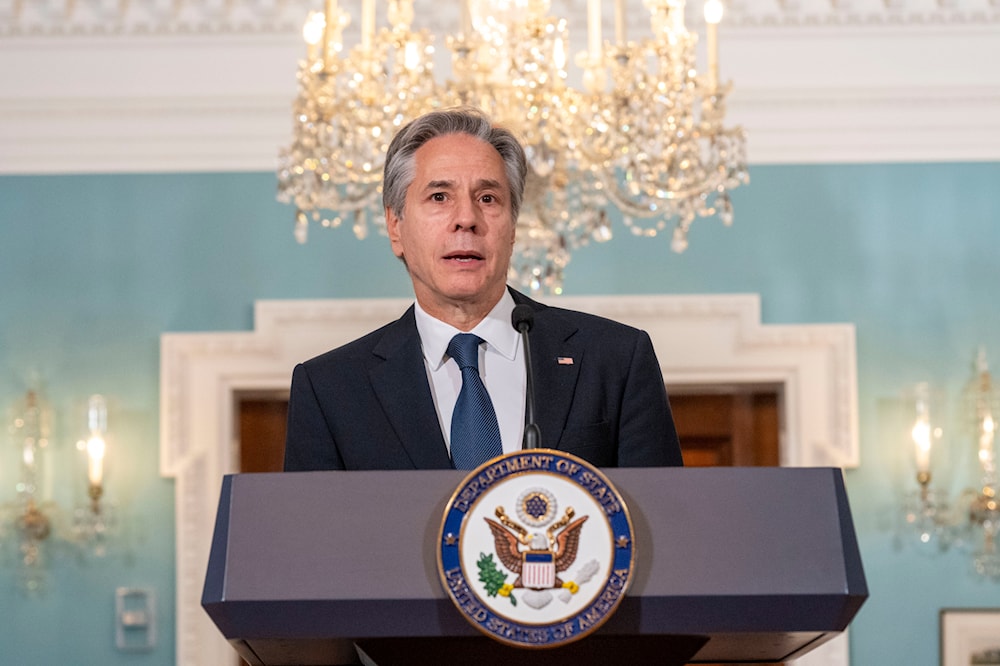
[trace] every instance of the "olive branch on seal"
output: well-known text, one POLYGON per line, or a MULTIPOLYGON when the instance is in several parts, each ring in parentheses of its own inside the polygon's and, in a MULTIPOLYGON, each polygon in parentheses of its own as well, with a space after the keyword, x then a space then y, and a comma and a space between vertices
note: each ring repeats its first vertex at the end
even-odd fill
POLYGON ((517 602, 511 591, 514 587, 506 582, 507 574, 500 571, 497 567, 493 559, 493 554, 489 554, 481 553, 477 562, 477 566, 479 570, 479 580, 484 584, 487 594, 492 597, 496 597, 498 594, 509 598, 513 606, 517 606, 517 602))

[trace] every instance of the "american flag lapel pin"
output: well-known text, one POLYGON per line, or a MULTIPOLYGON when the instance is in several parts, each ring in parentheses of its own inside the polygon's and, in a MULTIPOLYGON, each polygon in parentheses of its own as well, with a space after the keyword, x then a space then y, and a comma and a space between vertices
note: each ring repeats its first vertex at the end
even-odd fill
POLYGON ((559 356, 561 357, 557 357, 557 363, 561 365, 573 365, 574 361, 572 357, 559 356))

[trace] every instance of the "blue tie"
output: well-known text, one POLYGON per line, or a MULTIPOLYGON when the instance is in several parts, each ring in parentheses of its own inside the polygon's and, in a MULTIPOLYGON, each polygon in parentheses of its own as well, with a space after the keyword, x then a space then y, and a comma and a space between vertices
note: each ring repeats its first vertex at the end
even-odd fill
POLYGON ((457 334, 451 339, 446 353, 456 361, 461 370, 463 383, 453 412, 451 428, 451 456, 456 469, 473 469, 486 461, 503 453, 500 432, 493 404, 479 374, 478 364, 479 346, 484 340, 473 334, 457 334))

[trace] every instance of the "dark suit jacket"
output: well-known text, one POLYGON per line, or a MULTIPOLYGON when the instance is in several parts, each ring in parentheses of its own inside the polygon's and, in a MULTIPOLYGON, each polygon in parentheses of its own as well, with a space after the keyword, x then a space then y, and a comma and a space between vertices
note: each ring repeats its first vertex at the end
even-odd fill
MULTIPOLYGON (((298 365, 293 372, 286 434, 285 471, 451 468, 452 466, 436 413, 424 365, 413 306, 401 318, 353 342, 298 365)), ((659 366, 647 333, 597 316, 542 305, 511 289, 515 302, 529 304, 536 313, 530 339, 541 446, 572 453, 600 467, 682 465, 680 449, 659 366)))

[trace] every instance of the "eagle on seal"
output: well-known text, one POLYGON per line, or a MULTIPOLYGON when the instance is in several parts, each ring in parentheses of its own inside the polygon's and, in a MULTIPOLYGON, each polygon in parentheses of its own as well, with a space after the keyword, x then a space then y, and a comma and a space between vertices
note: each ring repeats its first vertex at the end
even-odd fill
MULTIPOLYGON (((516 588, 526 587, 522 581, 522 572, 527 557, 533 555, 549 556, 556 573, 562 572, 570 568, 576 559, 579 545, 581 528, 589 516, 584 516, 569 524, 553 538, 537 534, 531 537, 523 533, 521 538, 503 525, 489 518, 483 518, 489 526, 494 538, 496 553, 500 562, 509 570, 518 575, 512 586, 516 588), (519 546, 523 543, 529 545, 529 549, 522 551, 519 546)), ((563 581, 556 574, 553 584, 549 587, 562 587, 563 581)), ((527 587, 535 588, 534 584, 527 587)))

